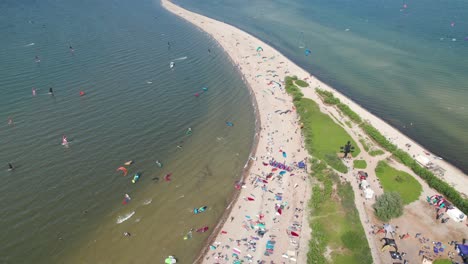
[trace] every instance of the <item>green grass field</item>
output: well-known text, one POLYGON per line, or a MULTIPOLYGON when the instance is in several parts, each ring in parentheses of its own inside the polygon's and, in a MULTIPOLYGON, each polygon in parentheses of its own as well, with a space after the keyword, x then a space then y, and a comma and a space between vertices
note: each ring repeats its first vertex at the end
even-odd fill
POLYGON ((354 160, 353 163, 354 168, 360 169, 364 169, 367 168, 367 164, 365 160, 354 160))
POLYGON ((309 205, 312 211, 311 219, 311 223, 313 238, 309 243, 308 263, 322 264, 327 263, 349 264, 368 263, 372 263, 372 258, 365 235, 364 230, 361 224, 357 210, 354 203, 354 193, 350 184, 341 182, 336 174, 326 169, 318 170, 314 168, 319 166, 313 166, 312 169, 316 177, 324 183, 324 189, 318 186, 314 186, 313 200, 309 205), (331 261, 327 261, 323 256, 327 247, 331 252, 331 261), (331 188, 334 184, 337 188, 331 188))
POLYGON ((417 200, 422 192, 422 187, 418 181, 411 175, 405 172, 397 170, 389 165, 384 161, 379 161, 379 162, 375 170, 378 178, 379 178, 385 192, 398 192, 401 196, 402 200, 405 205, 417 200))
POLYGON ((311 153, 316 157, 325 161, 332 167, 338 171, 345 173, 347 170, 345 166, 337 155, 340 151, 340 147, 346 144, 347 141, 351 141, 352 146, 355 146, 355 150, 352 154, 355 158, 361 151, 352 138, 348 135, 344 129, 334 122, 333 122, 329 116, 321 112, 317 104, 312 99, 303 98, 296 102, 297 110, 305 127, 303 131, 306 139, 306 145, 310 153, 311 153))
POLYGON ((451 263, 453 262, 448 259, 438 259, 434 261, 433 264, 453 264, 451 263))
POLYGON ((356 144, 341 126, 337 124, 326 114, 321 113, 316 103, 309 99, 304 99, 303 95, 292 81, 297 81, 297 77, 286 77, 286 90, 292 97, 298 113, 304 126, 302 131, 305 136, 307 151, 317 159, 312 160, 312 171, 311 176, 321 182, 312 185, 312 196, 309 203, 311 209, 310 224, 312 231, 312 237, 309 243, 308 259, 307 263, 318 264, 336 263, 341 264, 362 264, 372 263, 372 258, 365 234, 354 201, 354 193, 352 187, 349 183, 342 183, 336 173, 327 167, 327 164, 339 171, 346 172, 346 167, 337 155, 343 145, 349 140, 356 149, 352 156, 357 156, 360 151, 356 144), (329 262, 326 257, 327 249, 331 250, 329 262))

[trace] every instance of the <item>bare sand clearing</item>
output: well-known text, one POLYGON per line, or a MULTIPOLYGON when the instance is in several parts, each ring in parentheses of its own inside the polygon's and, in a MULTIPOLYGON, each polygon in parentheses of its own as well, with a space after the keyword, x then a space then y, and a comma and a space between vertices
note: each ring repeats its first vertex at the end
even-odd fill
MULTIPOLYGON (((280 176, 281 169, 275 170, 269 163, 272 159, 293 167, 295 162, 308 159, 308 155, 304 147, 296 113, 291 98, 285 93, 283 81, 286 76, 295 75, 302 79, 306 79, 312 87, 317 87, 334 92, 335 96, 378 129, 394 143, 411 154, 431 157, 431 161, 446 170, 444 179, 462 193, 468 194, 467 178, 462 172, 444 161, 433 159, 434 155, 425 153, 422 147, 395 129, 299 67, 277 51, 260 40, 232 26, 186 10, 166 0, 162 0, 163 7, 202 29, 217 41, 238 68, 256 100, 259 120, 258 145, 248 165, 250 169, 246 173, 237 198, 228 206, 225 214, 208 241, 209 245, 197 261, 205 263, 233 263, 233 253, 243 260, 251 260, 255 263, 260 260, 279 262, 289 262, 306 263, 310 230, 306 211, 311 189, 307 172, 297 168, 280 176), (262 236, 260 231, 264 229, 268 231, 262 236)), ((375 237, 369 233, 373 219, 369 219, 369 206, 363 206, 362 200, 356 191, 356 203, 371 246, 374 263, 387 262, 376 250, 380 246, 375 237)), ((303 88, 305 96, 314 99, 325 113, 331 113, 313 91, 313 88, 303 88)), ((375 163, 378 158, 364 157, 365 159, 375 163)), ((357 137, 359 131, 355 130, 352 137, 357 137)), ((357 186, 353 183, 355 191, 357 186)))

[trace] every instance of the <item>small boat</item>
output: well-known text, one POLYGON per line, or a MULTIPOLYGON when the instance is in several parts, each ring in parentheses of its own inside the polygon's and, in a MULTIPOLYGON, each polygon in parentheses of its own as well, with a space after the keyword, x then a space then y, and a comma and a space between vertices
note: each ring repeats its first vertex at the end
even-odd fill
POLYGON ((196 230, 196 232, 203 233, 207 231, 208 231, 209 227, 207 226, 200 228, 196 230))
POLYGON ((175 63, 174 62, 170 62, 170 68, 172 69, 175 65, 175 63))
POLYGON ((133 164, 135 162, 132 160, 128 160, 130 161, 127 161, 123 164, 127 166, 128 166, 133 164))
POLYGON ((193 212, 195 213, 193 214, 198 214, 203 212, 206 211, 207 207, 208 206, 204 206, 199 208, 194 208, 193 212))

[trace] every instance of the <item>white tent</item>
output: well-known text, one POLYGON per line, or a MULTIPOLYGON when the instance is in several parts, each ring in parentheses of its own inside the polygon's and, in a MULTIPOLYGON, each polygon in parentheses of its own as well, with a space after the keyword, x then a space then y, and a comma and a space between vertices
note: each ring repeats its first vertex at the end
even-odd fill
POLYGON ((364 194, 365 192, 365 198, 368 199, 372 199, 374 195, 374 191, 370 188, 366 188, 368 189, 365 189, 364 194))
POLYGON ((453 207, 455 208, 447 210, 447 215, 449 215, 454 221, 459 222, 463 222, 467 217, 464 213, 457 208, 453 207))
POLYGON ((433 261, 425 256, 423 256, 422 263, 423 264, 432 264, 433 262, 433 261))
POLYGON ((429 158, 426 157, 421 155, 419 155, 416 157, 416 161, 421 165, 424 167, 425 167, 429 166, 431 162, 430 162, 429 158))
POLYGON ((370 186, 368 182, 366 180, 362 180, 360 184, 360 188, 363 189, 365 189, 370 186))
POLYGON ((432 260, 429 259, 424 256, 423 255, 422 264, 432 264, 433 263, 432 260))

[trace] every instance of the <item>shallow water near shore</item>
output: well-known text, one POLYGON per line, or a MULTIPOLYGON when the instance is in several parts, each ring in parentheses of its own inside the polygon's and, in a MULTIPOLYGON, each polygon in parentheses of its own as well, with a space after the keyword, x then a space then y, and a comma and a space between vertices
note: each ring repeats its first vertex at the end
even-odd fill
POLYGON ((271 45, 305 69, 363 106, 427 148, 468 173, 468 161, 459 157, 468 156, 468 149, 464 147, 468 142, 468 76, 465 71, 468 67, 468 19, 467 15, 468 5, 466 1, 443 2, 434 0, 421 2, 413 1, 398 2, 390 1, 296 0, 292 1, 276 0, 259 0, 255 1, 237 0, 208 0, 204 1, 176 0, 179 5, 193 11, 233 25, 254 35, 271 45), (312 53, 305 57, 305 49, 309 49, 312 53))
POLYGON ((194 234, 192 240, 182 240, 190 228, 213 227, 221 215, 234 190, 234 181, 239 178, 250 152, 254 133, 254 114, 248 90, 228 58, 209 37, 189 24, 163 10, 157 2, 112 0, 105 3, 90 1, 47 1, 18 3, 14 1, 3 2, 0 6, 4 14, 0 19, 2 37, 0 84, 2 95, 0 99, 2 149, 0 159, 5 166, 0 172, 1 210, 0 263, 159 263, 168 255, 174 255, 183 263, 190 263, 199 251, 210 232, 194 234), (135 160, 126 177, 115 170, 127 160, 135 160), (208 211, 194 216, 192 209, 207 204, 208 211), (67 149, 59 144, 64 133, 71 141, 67 149), (134 185, 130 181, 136 172, 141 172, 141 179, 134 185), (16 171, 7 171, 6 162, 13 162, 16 171), (132 199, 127 205, 122 204, 126 192, 132 199), (54 87, 55 97, 47 94, 49 87, 54 87), (8 116, 13 118, 14 126, 6 125, 8 116), (37 87, 37 96, 31 96, 31 87, 37 87), (171 181, 164 181, 164 175, 172 173, 171 181), (184 133, 189 126, 194 133, 189 136, 184 133), (164 164, 163 168, 157 168, 156 159, 164 164), (169 67, 170 61, 176 62, 173 71, 169 67), (131 237, 124 237, 123 232, 131 232, 131 237), (82 97, 78 96, 81 89, 87 94, 82 97), (233 127, 226 126, 227 121, 235 123, 233 127), (40 63, 35 62, 35 56, 40 56, 40 63))

